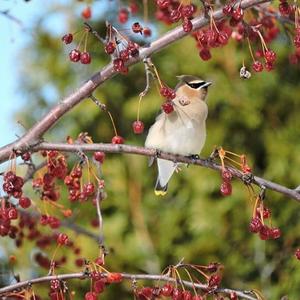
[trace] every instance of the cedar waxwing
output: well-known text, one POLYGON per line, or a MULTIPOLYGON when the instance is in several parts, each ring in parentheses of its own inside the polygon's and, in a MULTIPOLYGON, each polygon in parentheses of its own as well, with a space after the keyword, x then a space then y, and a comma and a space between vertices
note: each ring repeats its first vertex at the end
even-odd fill
MULTIPOLYGON (((168 114, 163 112, 157 116, 155 123, 151 127, 145 142, 146 148, 152 148, 171 153, 189 156, 199 154, 204 145, 206 137, 206 126, 205 122, 208 114, 208 108, 205 99, 206 99, 208 86, 210 86, 212 82, 206 82, 197 77, 189 75, 178 76, 179 82, 175 88, 176 96, 173 100, 174 111, 168 114)), ((168 183, 172 175, 177 168, 177 163, 163 159, 157 158, 158 171, 158 175, 155 187, 155 195, 165 195, 167 191, 168 183)))

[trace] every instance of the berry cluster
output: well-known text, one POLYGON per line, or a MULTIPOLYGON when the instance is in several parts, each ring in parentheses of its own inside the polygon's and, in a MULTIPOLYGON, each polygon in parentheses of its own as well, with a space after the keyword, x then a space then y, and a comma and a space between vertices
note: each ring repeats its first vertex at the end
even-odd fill
MULTIPOLYGON (((84 28, 83 36, 81 38, 79 42, 77 47, 69 52, 69 57, 70 61, 75 62, 79 62, 79 61, 83 64, 90 64, 91 62, 91 56, 89 52, 87 50, 87 40, 89 32, 89 28, 84 28), (84 47, 83 51, 80 50, 81 46, 81 44, 84 39, 84 47)), ((62 38, 63 43, 68 44, 72 43, 74 36, 72 33, 66 33, 62 38)))
POLYGON ((227 169, 222 169, 221 173, 222 181, 223 179, 222 183, 220 187, 220 191, 223 196, 228 196, 232 194, 232 187, 231 183, 232 177, 232 173, 227 169))
POLYGON ((174 110, 173 102, 172 101, 176 96, 176 92, 172 89, 165 85, 162 85, 160 89, 160 95, 167 99, 166 100, 162 105, 161 108, 166 114, 169 114, 173 112, 174 110))
POLYGON ((196 11, 196 6, 192 4, 183 5, 179 1, 169 0, 156 0, 157 8, 156 14, 155 14, 157 19, 167 24, 168 25, 172 23, 176 23, 181 20, 182 20, 182 26, 184 31, 187 32, 191 32, 193 28, 193 24, 192 24, 191 20, 196 11))
POLYGON ((139 46, 138 44, 131 41, 125 42, 123 41, 121 46, 120 41, 117 42, 109 41, 108 42, 105 47, 105 51, 109 54, 114 56, 113 62, 113 66, 115 71, 123 74, 127 74, 128 72, 128 67, 125 65, 128 60, 132 57, 137 57, 139 54, 139 46))
POLYGON ((259 236, 261 240, 277 239, 281 236, 281 232, 279 228, 273 227, 268 227, 268 226, 264 224, 264 219, 267 219, 271 217, 271 212, 270 210, 266 208, 261 204, 259 208, 256 209, 256 213, 252 219, 251 220, 249 226, 249 231, 253 233, 259 233, 259 236))
POLYGON ((76 165, 78 166, 74 167, 70 174, 65 177, 64 182, 68 188, 69 192, 69 199, 71 202, 78 201, 79 199, 80 202, 87 201, 88 197, 93 196, 95 191, 95 187, 93 183, 91 182, 86 183, 82 185, 81 184, 81 179, 83 174, 81 165, 76 165))
POLYGON ((233 30, 228 26, 227 26, 225 21, 220 22, 216 24, 211 16, 212 21, 210 28, 199 30, 193 33, 193 36, 196 40, 197 44, 197 48, 200 48, 199 54, 200 58, 205 61, 209 60, 212 56, 211 55, 210 48, 213 48, 225 46, 227 44, 233 30))
POLYGON ((59 179, 64 180, 67 173, 67 165, 66 160, 64 155, 59 152, 54 150, 48 151, 42 151, 42 156, 46 157, 47 161, 47 166, 46 164, 47 172, 41 177, 35 178, 32 182, 33 188, 41 194, 41 199, 47 201, 56 201, 59 199, 60 195, 57 188, 56 184, 56 180, 59 179))
POLYGON ((3 189, 7 194, 7 195, 12 196, 16 198, 20 198, 22 195, 22 188, 24 184, 24 181, 22 177, 18 176, 12 171, 9 171, 4 174, 4 178, 3 189))
MULTIPOLYGON (((99 294, 103 293, 104 289, 105 289, 106 285, 113 283, 120 283, 123 279, 123 277, 121 273, 112 273, 110 272, 105 274, 105 273, 94 271, 93 270, 90 274, 92 282, 92 287, 91 291, 87 292, 85 295, 85 300, 97 300, 99 294)), ((98 265, 100 264, 95 263, 98 265)), ((98 261, 97 259, 96 262, 98 261)))

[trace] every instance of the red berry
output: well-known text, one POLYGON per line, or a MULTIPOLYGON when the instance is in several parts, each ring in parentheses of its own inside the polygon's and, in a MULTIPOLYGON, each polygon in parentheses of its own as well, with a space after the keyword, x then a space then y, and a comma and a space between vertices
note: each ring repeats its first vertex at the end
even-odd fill
POLYGON ((129 60, 129 56, 130 54, 128 50, 129 49, 123 49, 125 50, 121 50, 119 53, 119 56, 124 62, 129 60))
POLYGON ((57 238, 57 244, 60 245, 67 245, 68 243, 68 237, 67 235, 63 233, 59 233, 58 237, 57 238))
POLYGON ((132 31, 135 33, 141 33, 142 35, 143 28, 140 24, 139 22, 136 22, 132 24, 132 31))
POLYGON ((193 28, 193 25, 191 21, 186 17, 184 17, 182 25, 184 31, 187 32, 191 32, 193 28))
POLYGON ((143 133, 144 129, 144 123, 141 121, 134 121, 132 125, 133 130, 135 134, 139 134, 143 133))
POLYGON ((208 281, 208 286, 211 288, 215 288, 219 287, 219 286, 221 282, 221 277, 218 275, 211 275, 208 281))
POLYGON ((259 217, 256 217, 252 219, 249 225, 249 231, 253 233, 257 233, 260 232, 260 231, 263 226, 263 225, 259 217))
POLYGON ((113 143, 111 144, 123 144, 124 142, 124 141, 123 137, 117 135, 113 137, 111 142, 113 143))
POLYGON ((295 256, 299 261, 300 259, 300 248, 298 248, 295 252, 295 256))
POLYGON ((171 0, 156 0, 156 3, 159 8, 164 9, 168 8, 170 6, 171 2, 171 0))
MULTIPOLYGON (((173 292, 173 286, 169 284, 165 284, 161 289, 161 295, 167 297, 171 296, 173 292)), ((300 250, 299 251, 300 253, 300 250)))
POLYGON ((144 27, 143 32, 144 37, 150 37, 152 34, 152 32, 150 28, 148 27, 144 27))
POLYGON ((217 42, 221 44, 222 45, 226 45, 229 39, 229 34, 228 36, 227 32, 223 31, 220 31, 217 37, 217 42))
POLYGON ((179 21, 181 18, 181 12, 177 9, 173 10, 172 10, 170 14, 170 18, 171 22, 175 23, 179 21))
POLYGON ((74 49, 69 53, 69 57, 72 62, 78 62, 80 60, 81 52, 79 51, 80 50, 74 49))
POLYGON ((272 239, 278 239, 281 235, 281 230, 278 228, 272 228, 270 232, 270 235, 272 239))
POLYGON ((232 18, 236 21, 241 21, 243 19, 244 13, 243 9, 241 7, 237 7, 239 8, 233 10, 232 13, 232 18))
POLYGON ((73 40, 73 35, 71 33, 67 33, 69 34, 65 34, 62 38, 62 41, 66 44, 70 44, 73 40))
POLYGON ((212 58, 210 57, 212 57, 209 49, 205 48, 204 48, 200 50, 199 55, 204 61, 206 61, 210 59, 212 58))
POLYGON ((185 17, 189 18, 192 17, 193 13, 194 15, 195 10, 195 6, 191 4, 187 5, 182 6, 181 11, 182 16, 185 17))
POLYGON ((279 5, 279 13, 280 11, 281 15, 286 16, 288 16, 292 10, 291 6, 289 5, 287 1, 282 1, 279 5))
POLYGON ((25 196, 21 197, 20 197, 19 201, 19 205, 23 208, 25 209, 29 207, 30 207, 31 203, 31 200, 27 197, 23 197, 25 196))
POLYGON ((96 280, 93 285, 93 289, 95 293, 99 294, 103 292, 105 287, 105 281, 104 283, 103 279, 99 279, 101 280, 96 280))
POLYGON ((83 188, 83 192, 88 196, 91 196, 95 191, 95 187, 93 183, 89 182, 89 183, 84 184, 83 188))
POLYGON ((139 9, 138 5, 136 4, 138 3, 132 2, 131 2, 129 6, 130 12, 133 14, 137 13, 139 9))
POLYGON ((90 64, 91 60, 91 56, 90 56, 89 52, 83 52, 82 54, 81 52, 80 60, 82 64, 90 64))
POLYGON ((232 173, 227 169, 223 169, 221 175, 222 173, 222 177, 223 181, 228 182, 230 182, 232 178, 232 173))
POLYGON ((87 292, 85 295, 85 300, 97 300, 98 298, 96 293, 94 292, 87 292))
POLYGON ((229 296, 229 299, 232 300, 238 300, 238 297, 236 293, 235 292, 231 292, 229 296))
POLYGON ((124 62, 121 58, 116 58, 118 59, 114 59, 113 62, 113 66, 115 71, 117 72, 121 72, 124 68, 125 67, 124 62))
POLYGON ((21 157, 24 161, 29 161, 31 157, 31 156, 30 152, 26 152, 22 154, 21 157))
POLYGON ((259 72, 263 71, 263 66, 261 62, 259 61, 255 61, 252 65, 252 67, 255 72, 259 72))
POLYGON ((220 191, 223 196, 227 196, 231 195, 232 191, 232 186, 230 182, 223 181, 225 182, 222 182, 220 189, 220 191))
POLYGON ((225 4, 223 8, 223 13, 227 16, 231 16, 233 11, 233 6, 229 4, 225 4))
POLYGON ((176 288, 173 289, 172 298, 174 300, 182 300, 182 291, 180 289, 176 288))
POLYGON ((108 273, 107 278, 107 282, 110 283, 117 283, 122 281, 123 279, 123 277, 121 273, 108 273))
POLYGON ((272 50, 267 50, 265 53, 265 57, 266 61, 270 63, 274 63, 274 62, 276 59, 276 53, 272 50))
POLYGON ((259 233, 260 239, 262 240, 266 240, 271 238, 271 227, 270 229, 267 225, 263 225, 260 230, 259 233))
POLYGON ((60 285, 60 281, 57 279, 52 279, 50 282, 50 287, 52 290, 56 290, 59 289, 60 285))
POLYGON ((114 53, 114 52, 116 48, 115 43, 111 42, 108 42, 105 46, 105 52, 110 55, 110 54, 114 53))
POLYGON ((163 111, 167 114, 169 114, 173 112, 174 110, 173 103, 170 101, 166 101, 161 107, 163 111))
POLYGON ((129 14, 127 9, 123 8, 119 10, 118 17, 119 22, 122 24, 126 23, 128 20, 128 16, 129 14))
POLYGON ((7 216, 9 220, 14 220, 18 218, 18 212, 15 207, 10 207, 12 208, 9 208, 7 212, 7 216))
POLYGON ((93 156, 95 160, 101 163, 103 163, 105 158, 105 153, 100 151, 97 151, 96 153, 95 151, 93 156))
POLYGON ((182 292, 182 300, 192 300, 192 296, 193 297, 190 291, 185 290, 185 291, 182 292))
POLYGON ((90 19, 92 15, 92 11, 90 7, 88 6, 82 11, 81 16, 85 19, 90 19))
POLYGON ((164 97, 170 100, 174 99, 176 96, 176 92, 172 89, 166 86, 162 86, 160 89, 160 94, 164 97))
POLYGON ((300 35, 298 32, 294 38, 294 41, 293 39, 296 48, 300 48, 300 35))

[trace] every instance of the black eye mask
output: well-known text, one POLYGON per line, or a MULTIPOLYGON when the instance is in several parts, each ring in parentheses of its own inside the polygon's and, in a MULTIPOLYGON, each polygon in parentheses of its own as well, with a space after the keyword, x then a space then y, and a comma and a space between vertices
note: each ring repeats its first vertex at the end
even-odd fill
POLYGON ((195 83, 191 83, 185 82, 188 86, 194 89, 197 89, 206 84, 206 83, 204 80, 203 82, 195 83))

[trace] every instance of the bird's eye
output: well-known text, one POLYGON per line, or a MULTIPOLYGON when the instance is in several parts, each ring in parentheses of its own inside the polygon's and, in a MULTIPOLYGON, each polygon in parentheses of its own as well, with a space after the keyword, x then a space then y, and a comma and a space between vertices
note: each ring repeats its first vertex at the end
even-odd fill
POLYGON ((205 84, 207 83, 203 81, 203 82, 194 83, 190 83, 186 82, 187 85, 194 89, 198 89, 199 88, 205 84))

